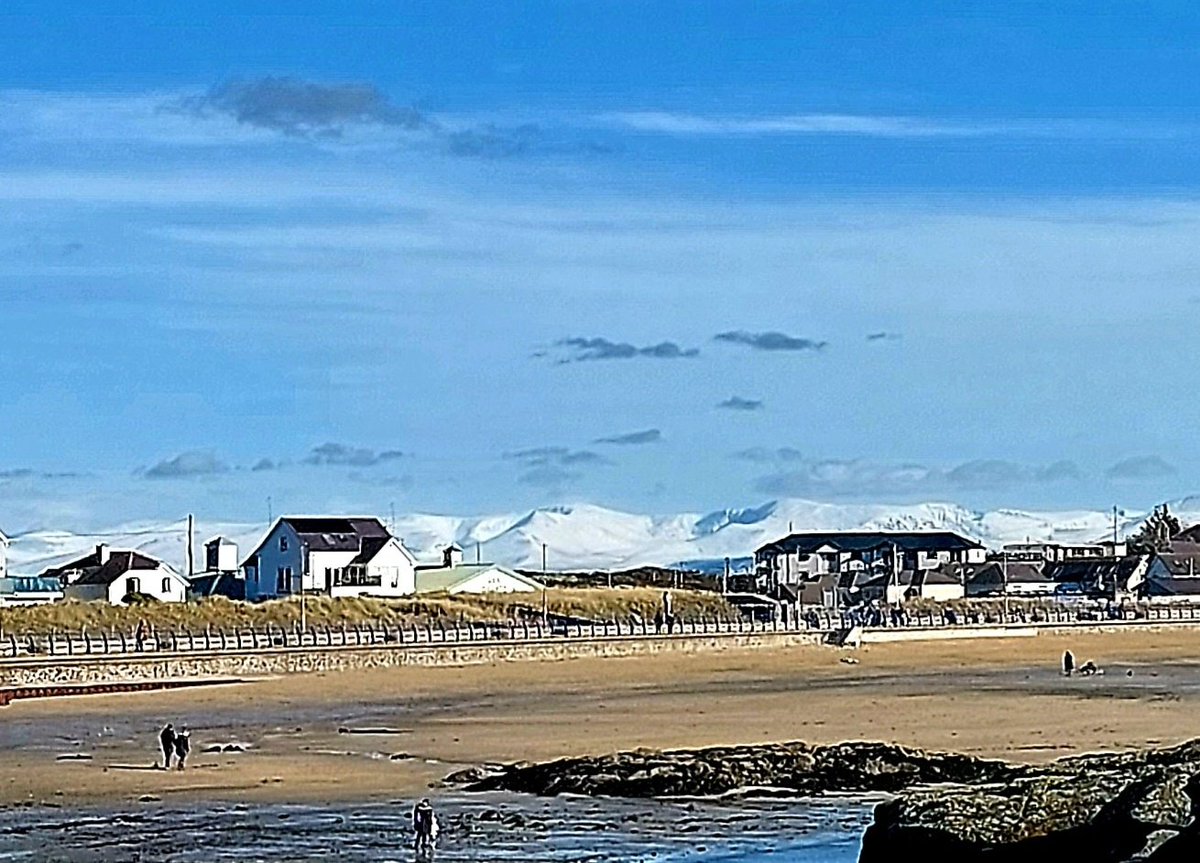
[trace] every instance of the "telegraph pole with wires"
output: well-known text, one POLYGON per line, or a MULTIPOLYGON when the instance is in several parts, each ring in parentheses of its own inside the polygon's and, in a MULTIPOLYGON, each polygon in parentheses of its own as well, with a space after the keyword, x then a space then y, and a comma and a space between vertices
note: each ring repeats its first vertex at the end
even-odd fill
POLYGON ((300 580, 300 606, 301 628, 302 632, 306 632, 307 628, 305 590, 305 577, 307 573, 308 563, 307 543, 301 543, 300 580))
POLYGON ((548 621, 548 609, 546 589, 547 557, 547 544, 543 542, 542 547, 542 614, 543 626, 547 625, 548 621))

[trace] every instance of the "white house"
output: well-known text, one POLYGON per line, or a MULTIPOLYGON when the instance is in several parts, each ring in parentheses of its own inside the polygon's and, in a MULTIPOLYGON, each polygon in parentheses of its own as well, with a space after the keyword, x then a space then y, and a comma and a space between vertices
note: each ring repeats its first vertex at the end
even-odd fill
POLYGON ((416 559, 398 538, 389 536, 368 538, 363 540, 360 552, 344 567, 332 571, 329 583, 329 594, 334 597, 359 596, 394 597, 411 595, 416 592, 415 579, 416 559))
POLYGON ((399 591, 403 586, 404 558, 412 557, 397 539, 398 548, 387 549, 391 535, 378 519, 371 517, 306 517, 288 516, 279 518, 242 565, 245 578, 245 591, 247 600, 262 600, 306 592, 332 593, 335 573, 339 579, 339 595, 355 595, 374 592, 370 584, 355 585, 354 579, 368 579, 367 570, 371 570, 370 578, 379 577, 381 589, 385 587, 390 592, 393 573, 399 591), (372 555, 366 564, 360 558, 365 552, 372 555))
POLYGON ((462 550, 456 545, 452 545, 444 550, 442 566, 417 566, 415 574, 415 590, 416 594, 446 593, 451 595, 464 593, 473 594, 533 592, 544 590, 544 586, 536 580, 505 567, 490 563, 464 564, 462 560, 462 550))
POLYGON ((123 605, 131 595, 143 595, 165 602, 183 602, 187 599, 188 582, 168 565, 140 552, 132 550, 113 550, 102 543, 90 554, 58 567, 48 569, 41 574, 42 579, 55 579, 62 585, 65 598, 83 601, 105 601, 115 605, 123 605))

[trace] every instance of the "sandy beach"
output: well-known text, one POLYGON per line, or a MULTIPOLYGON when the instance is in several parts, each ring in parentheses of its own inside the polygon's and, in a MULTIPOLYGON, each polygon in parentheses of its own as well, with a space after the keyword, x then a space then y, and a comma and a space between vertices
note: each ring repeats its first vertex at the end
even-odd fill
POLYGON ((16 702, 0 711, 0 802, 62 805, 129 802, 141 799, 298 802, 384 800, 417 794, 459 767, 495 761, 540 760, 639 747, 665 748, 796 740, 823 743, 862 739, 1035 762, 1073 753, 1168 744, 1200 735, 1200 630, 1165 630, 1013 639, 876 645, 851 652, 819 647, 638 658, 371 671, 280 678, 169 692, 16 702), (186 772, 154 770, 157 731, 167 720, 193 729, 193 754, 186 772), (1058 659, 1068 646, 1080 661, 1093 658, 1105 673, 1091 678, 1063 678, 1058 659), (245 751, 204 751, 217 745, 245 751))

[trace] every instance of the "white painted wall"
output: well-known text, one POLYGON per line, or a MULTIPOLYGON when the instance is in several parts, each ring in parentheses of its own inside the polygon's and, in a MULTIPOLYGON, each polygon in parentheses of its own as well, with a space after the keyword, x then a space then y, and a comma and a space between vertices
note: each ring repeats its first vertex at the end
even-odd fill
POLYGON ((330 584, 329 590, 332 597, 365 596, 375 596, 398 597, 412 595, 415 591, 415 559, 397 538, 393 537, 379 551, 366 567, 366 575, 371 576, 379 576, 380 582, 379 586, 335 585, 330 584))
POLYGON ((164 564, 154 570, 132 570, 117 578, 109 585, 73 584, 66 588, 64 597, 81 601, 105 601, 113 605, 123 605, 124 598, 131 593, 137 592, 164 602, 185 602, 187 597, 187 581, 164 564))
POLYGON ((471 594, 533 592, 538 589, 530 583, 498 568, 490 568, 482 571, 456 586, 448 592, 452 594, 466 593, 471 594))

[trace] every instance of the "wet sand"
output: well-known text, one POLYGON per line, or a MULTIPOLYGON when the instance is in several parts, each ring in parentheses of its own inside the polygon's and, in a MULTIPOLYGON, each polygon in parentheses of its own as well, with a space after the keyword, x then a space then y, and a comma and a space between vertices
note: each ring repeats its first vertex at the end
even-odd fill
POLYGON ((192 690, 18 702, 0 710, 0 803, 64 805, 135 802, 146 796, 170 803, 189 800, 279 802, 371 801, 418 794, 456 768, 492 761, 539 760, 645 746, 663 748, 799 740, 822 744, 861 738, 1036 762, 1072 753, 1170 744, 1200 735, 1200 630, 1167 631, 876 645, 855 651, 815 648, 425 669, 399 669, 288 677, 192 690), (154 770, 157 731, 166 720, 193 728, 193 753, 186 772, 154 770), (1093 658, 1106 672, 1100 677, 1066 679, 1058 672, 1059 657, 1068 646, 1080 662, 1093 658), (236 745, 245 751, 205 752, 212 745, 236 745))

